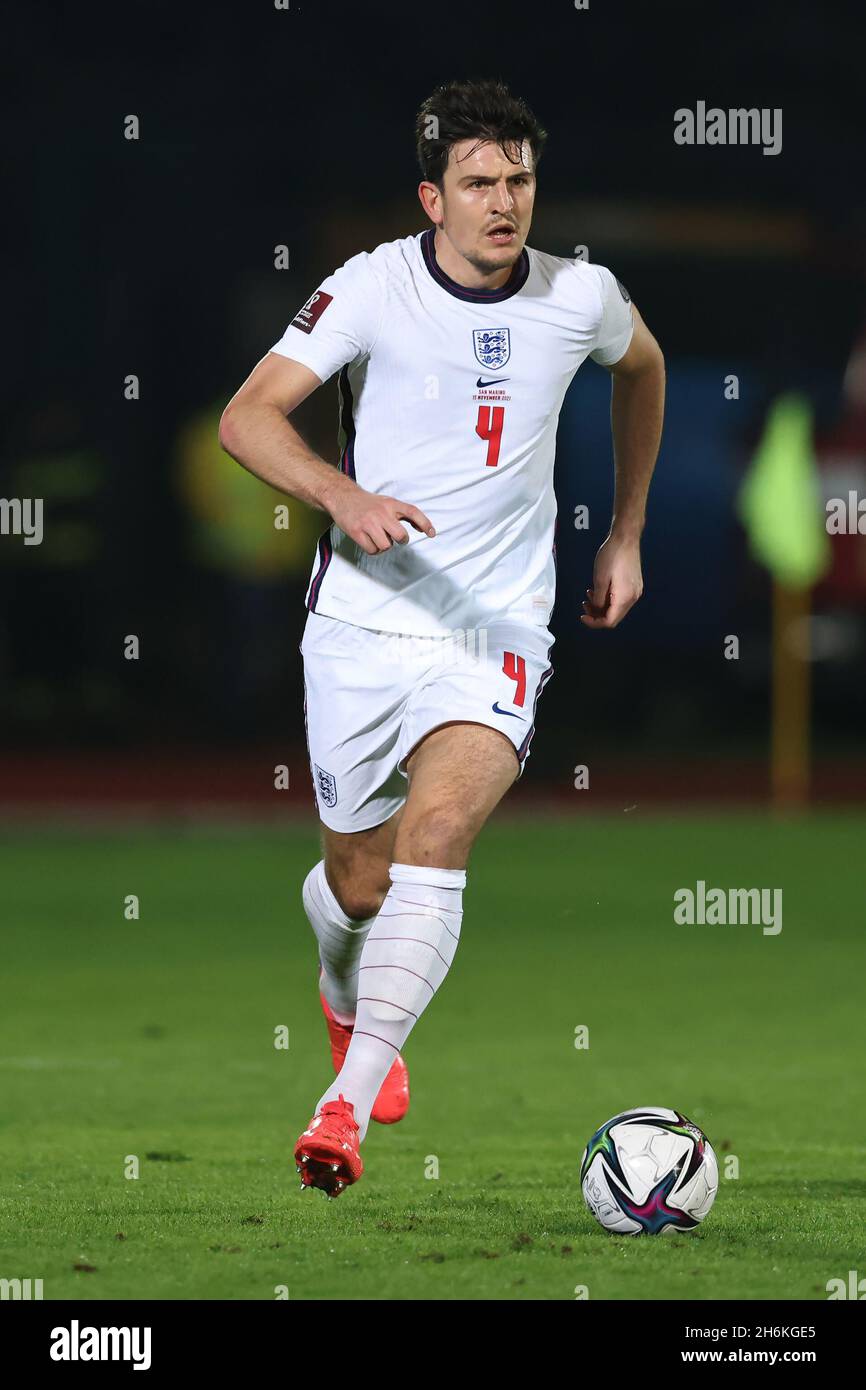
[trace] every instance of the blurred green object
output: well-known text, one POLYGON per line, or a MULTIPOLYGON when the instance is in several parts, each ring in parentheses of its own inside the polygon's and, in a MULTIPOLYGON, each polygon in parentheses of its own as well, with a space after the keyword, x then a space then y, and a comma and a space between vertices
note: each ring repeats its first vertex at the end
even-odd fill
POLYGON ((180 430, 176 444, 177 487, 191 517, 191 540, 196 563, 247 580, 269 583, 285 575, 307 575, 323 525, 311 508, 254 477, 225 453, 218 441, 218 428, 223 406, 220 401, 198 411, 180 430))
POLYGON ((830 545, 822 512, 812 436, 812 412, 809 402, 801 395, 791 393, 778 397, 771 407, 760 444, 738 496, 738 514, 747 531, 752 555, 771 572, 777 582, 792 588, 810 588, 826 572, 830 561, 830 545))

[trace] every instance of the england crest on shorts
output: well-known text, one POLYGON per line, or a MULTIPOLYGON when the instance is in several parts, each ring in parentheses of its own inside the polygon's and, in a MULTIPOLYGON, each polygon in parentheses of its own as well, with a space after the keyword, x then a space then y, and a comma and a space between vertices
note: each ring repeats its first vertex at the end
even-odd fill
POLYGON ((316 783, 321 800, 325 806, 330 807, 336 806, 337 798, 336 784, 334 776, 318 766, 314 764, 316 783))
POLYGON ((493 330, 473 330, 473 336, 475 355, 481 366, 489 370, 499 370, 508 362, 510 355, 510 331, 507 327, 493 330))

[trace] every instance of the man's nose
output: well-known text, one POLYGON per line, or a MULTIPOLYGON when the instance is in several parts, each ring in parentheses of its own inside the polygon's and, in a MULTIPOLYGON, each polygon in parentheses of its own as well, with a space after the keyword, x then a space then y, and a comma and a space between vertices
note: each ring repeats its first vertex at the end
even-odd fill
POLYGON ((512 212, 514 205, 514 197, 511 188, 504 179, 495 185, 497 208, 503 212, 512 212))

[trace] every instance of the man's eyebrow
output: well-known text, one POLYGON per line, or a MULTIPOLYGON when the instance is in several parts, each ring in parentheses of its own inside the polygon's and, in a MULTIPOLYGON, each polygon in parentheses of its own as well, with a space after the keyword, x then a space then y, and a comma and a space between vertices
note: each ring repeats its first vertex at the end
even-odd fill
MULTIPOLYGON (((468 174, 460 179, 460 182, 471 181, 478 181, 489 184, 498 182, 498 179, 488 176, 468 174)), ((524 168, 508 176, 508 181, 515 178, 525 177, 533 172, 524 168)))

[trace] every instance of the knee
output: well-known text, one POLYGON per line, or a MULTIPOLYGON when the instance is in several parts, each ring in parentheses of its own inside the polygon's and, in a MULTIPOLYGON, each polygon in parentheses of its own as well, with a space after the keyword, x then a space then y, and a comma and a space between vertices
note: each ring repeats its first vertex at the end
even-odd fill
POLYGON ((406 814, 398 832, 394 861, 429 865, 444 868, 464 868, 472 838, 471 828, 467 826, 459 809, 440 806, 427 806, 406 814))
POLYGON ((363 921, 375 916, 379 911, 390 886, 390 880, 387 873, 387 866, 371 870, 369 865, 362 870, 350 865, 329 865, 325 866, 328 881, 341 908, 349 918, 355 921, 363 921))

